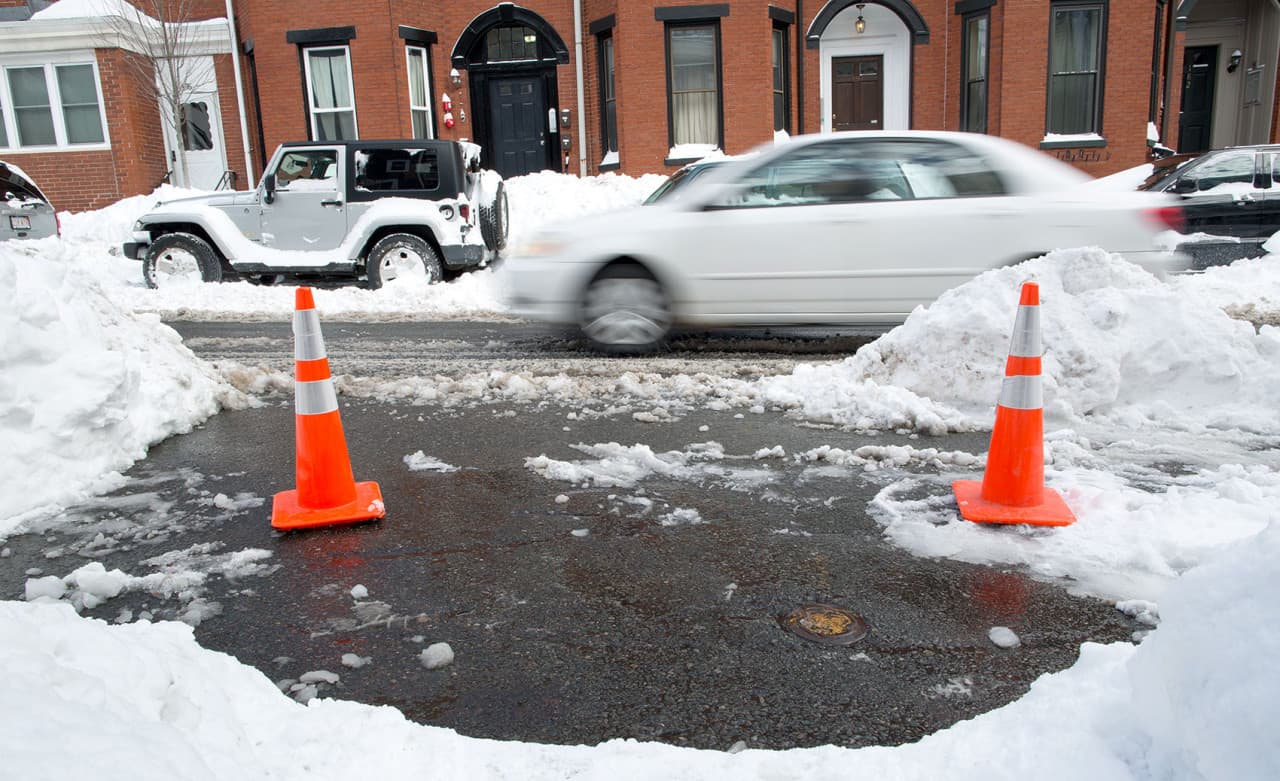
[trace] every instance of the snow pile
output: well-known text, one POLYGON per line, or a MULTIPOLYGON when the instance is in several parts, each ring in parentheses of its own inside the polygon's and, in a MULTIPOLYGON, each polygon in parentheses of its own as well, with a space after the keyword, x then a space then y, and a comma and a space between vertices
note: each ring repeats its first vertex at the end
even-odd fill
POLYGON ((1259 266, 1164 284, 1137 267, 1098 250, 1058 250, 1042 258, 990 271, 942 295, 931 307, 916 310, 904 324, 838 365, 800 367, 791 375, 764 382, 764 397, 774 404, 795 408, 803 418, 861 428, 910 428, 933 434, 989 426, 989 412, 998 396, 1021 284, 1032 280, 1040 285, 1045 414, 1075 418, 1088 415, 1133 425, 1176 420, 1189 431, 1207 427, 1276 430, 1280 425, 1274 394, 1280 382, 1280 330, 1233 319, 1201 289, 1239 290, 1254 277, 1268 277, 1267 289, 1276 290, 1275 275, 1259 266))
POLYGON ((120 310, 93 279, 93 262, 59 239, 0 244, 0 361, 0 438, 6 445, 0 452, 0 537, 20 526, 23 514, 75 500, 118 481, 118 472, 144 456, 148 446, 175 433, 187 431, 223 406, 242 406, 248 401, 182 344, 179 335, 153 317, 131 315, 120 310))
POLYGON ((168 779, 178 770, 183 777, 300 779, 353 777, 506 779, 779 778, 859 777, 989 779, 997 762, 1001 777, 1125 781, 1183 778, 1280 778, 1280 679, 1270 669, 1280 649, 1280 612, 1271 596, 1279 588, 1280 524, 1185 577, 1167 596, 1162 627, 1139 646, 1085 644, 1074 668, 1038 679, 1025 698, 899 748, 700 751, 617 739, 594 747, 537 745, 470 739, 445 729, 413 725, 395 709, 317 698, 305 706, 290 700, 259 672, 195 644, 190 627, 171 623, 116 626, 80 618, 67 606, 0 602, 0 626, 9 640, 0 647, 0 664, 10 675, 0 691, 0 712, 8 726, 0 736, 7 772, 18 778, 71 778, 91 770, 102 781, 168 779), (67 734, 75 735, 75 751, 64 750, 67 734))
POLYGON ((581 177, 566 176, 548 170, 506 180, 511 219, 509 245, 514 246, 546 224, 580 218, 585 215, 638 205, 665 181, 666 176, 654 174, 632 177, 611 172, 595 176, 581 177))

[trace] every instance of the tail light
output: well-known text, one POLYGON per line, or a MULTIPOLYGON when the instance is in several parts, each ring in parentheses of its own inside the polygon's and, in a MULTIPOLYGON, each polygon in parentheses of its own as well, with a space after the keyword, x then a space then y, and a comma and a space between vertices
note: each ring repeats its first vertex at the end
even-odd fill
POLYGON ((459 214, 464 222, 470 222, 470 205, 467 203, 461 203, 459 206, 459 214))
POLYGON ((1182 209, 1176 205, 1145 210, 1146 215, 1157 225, 1178 232, 1183 232, 1186 226, 1185 216, 1182 209))
POLYGON ((55 223, 57 234, 60 238, 61 234, 61 223, 60 218, 57 212, 55 212, 55 223))

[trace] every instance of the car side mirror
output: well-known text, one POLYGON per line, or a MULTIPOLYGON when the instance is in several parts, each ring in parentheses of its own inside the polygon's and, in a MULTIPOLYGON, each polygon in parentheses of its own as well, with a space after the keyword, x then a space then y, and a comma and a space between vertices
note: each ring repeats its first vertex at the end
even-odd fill
POLYGON ((276 186, 276 178, 274 173, 269 173, 264 175, 263 183, 264 193, 263 201, 268 204, 273 203, 275 198, 276 186))
POLYGON ((1197 192, 1199 188, 1199 184, 1197 180, 1188 178, 1178 178, 1170 189, 1170 191, 1179 194, 1187 194, 1197 192))

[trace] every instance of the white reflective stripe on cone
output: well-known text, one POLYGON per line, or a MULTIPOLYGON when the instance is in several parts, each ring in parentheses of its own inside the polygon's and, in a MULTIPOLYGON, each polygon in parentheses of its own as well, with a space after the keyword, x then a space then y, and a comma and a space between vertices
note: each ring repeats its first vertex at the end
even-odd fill
POLYGON ((295 310, 293 314, 293 330, 295 337, 295 360, 302 361, 318 360, 327 357, 324 344, 317 312, 313 309, 307 310, 295 310))
POLYGON ((337 411, 338 407, 335 387, 331 378, 317 381, 295 381, 295 412, 300 415, 311 415, 322 414, 337 411))
POLYGON ((1025 410, 1032 410, 1041 409, 1043 405, 1042 383, 1040 375, 1009 376, 1004 378, 999 399, 999 406, 1010 409, 1025 410))
POLYGON ((1009 355, 1017 357, 1042 357, 1042 347, 1040 331, 1040 306, 1019 305, 1011 341, 1009 355))

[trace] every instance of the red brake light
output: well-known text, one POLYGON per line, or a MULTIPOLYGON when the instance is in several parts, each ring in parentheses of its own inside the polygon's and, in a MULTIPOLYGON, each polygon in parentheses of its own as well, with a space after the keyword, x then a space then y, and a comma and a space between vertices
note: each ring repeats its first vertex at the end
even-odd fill
POLYGON ((470 206, 466 203, 459 204, 459 214, 464 222, 470 222, 470 206))
POLYGON ((1168 206, 1146 210, 1146 214, 1156 223, 1168 229, 1182 233, 1186 226, 1185 216, 1182 209, 1176 206, 1168 206))

